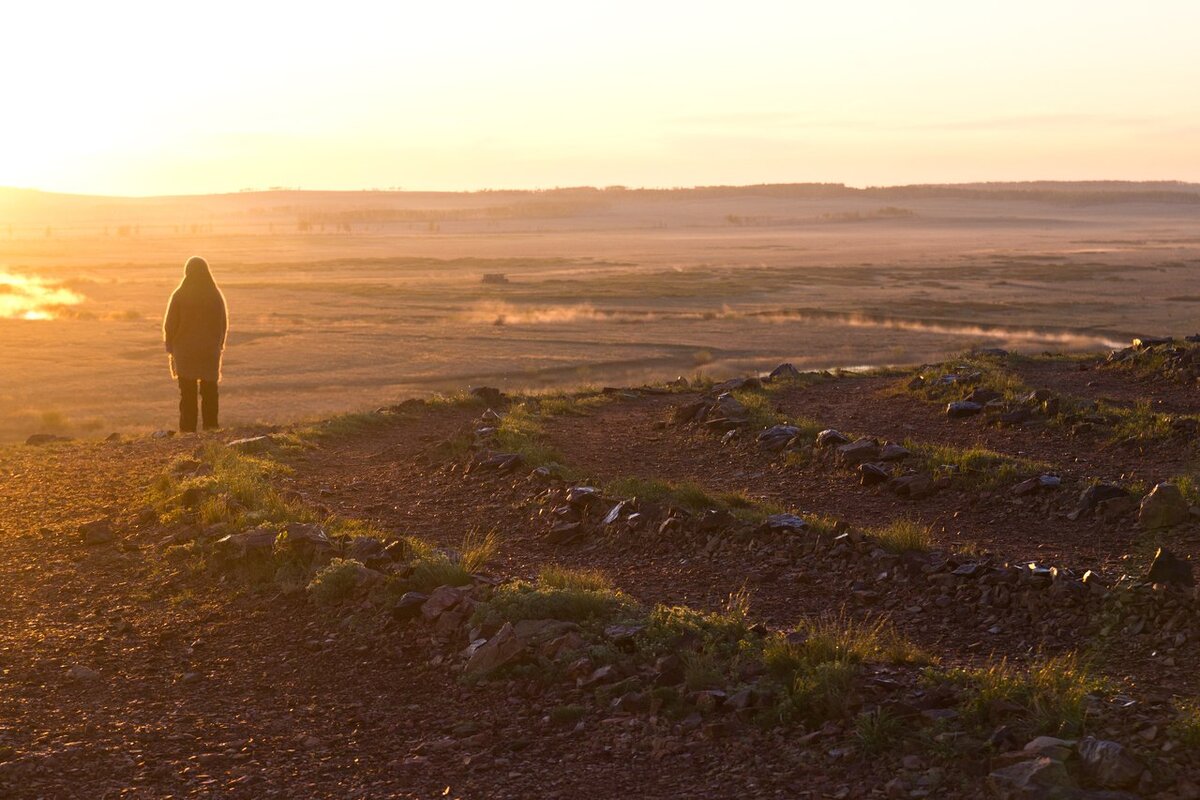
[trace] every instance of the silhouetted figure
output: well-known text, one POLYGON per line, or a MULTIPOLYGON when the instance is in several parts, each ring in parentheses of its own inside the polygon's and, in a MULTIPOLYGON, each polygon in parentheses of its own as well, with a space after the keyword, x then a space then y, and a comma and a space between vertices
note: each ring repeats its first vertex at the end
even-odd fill
POLYGON ((192 257, 186 262, 184 278, 171 296, 163 325, 165 347, 170 356, 172 377, 177 378, 181 394, 179 427, 181 432, 195 432, 197 428, 197 398, 198 388, 202 411, 203 429, 208 430, 218 428, 218 383, 221 371, 221 360, 228 327, 225 299, 212 277, 207 261, 199 257, 192 257))

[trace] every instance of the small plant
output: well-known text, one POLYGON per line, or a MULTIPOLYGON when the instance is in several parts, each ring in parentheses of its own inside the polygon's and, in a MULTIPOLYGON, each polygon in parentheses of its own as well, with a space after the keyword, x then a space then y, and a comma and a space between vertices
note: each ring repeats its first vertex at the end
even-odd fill
POLYGON ((878 755, 894 747, 902 740, 905 726, 901 719, 882 709, 876 709, 858 715, 855 719, 854 736, 862 752, 867 755, 878 755))
POLYGON ((521 403, 508 411, 501 420, 495 434, 498 449, 519 454, 529 466, 555 465, 561 463, 562 457, 554 448, 544 441, 542 428, 529 403, 521 403))
POLYGON ((552 619, 579 622, 605 623, 633 610, 634 602, 613 586, 602 574, 595 571, 576 571, 558 567, 548 567, 543 570, 536 582, 515 581, 498 586, 490 601, 481 605, 477 613, 478 620, 508 621, 514 622, 526 619, 552 619))
POLYGON ((1200 703, 1193 701, 1186 701, 1177 704, 1178 715, 1169 728, 1169 735, 1185 747, 1193 749, 1200 749, 1200 703))
POLYGON ((990 489, 1014 483, 1023 478, 1053 470, 1051 465, 1041 462, 1008 456, 982 447, 963 448, 947 445, 917 442, 910 439, 905 441, 904 445, 928 471, 935 473, 947 473, 977 488, 990 489))
POLYGON ((913 519, 898 519, 883 527, 870 530, 870 534, 884 549, 897 554, 914 551, 923 552, 930 550, 933 544, 932 534, 928 526, 922 525, 913 519))
POLYGON ((984 728, 1011 721, 1004 718, 1016 708, 1017 723, 1030 734, 1077 735, 1084 730, 1086 719, 1086 696, 1098 688, 1098 684, 1081 665, 1075 655, 1065 655, 1042 661, 1022 670, 1014 667, 1005 660, 985 668, 950 670, 937 679, 946 680, 966 690, 961 705, 965 718, 984 728))
POLYGON ((327 565, 317 572, 307 587, 311 598, 319 605, 333 605, 341 603, 352 597, 358 585, 360 574, 364 568, 362 564, 356 560, 335 558, 327 565))

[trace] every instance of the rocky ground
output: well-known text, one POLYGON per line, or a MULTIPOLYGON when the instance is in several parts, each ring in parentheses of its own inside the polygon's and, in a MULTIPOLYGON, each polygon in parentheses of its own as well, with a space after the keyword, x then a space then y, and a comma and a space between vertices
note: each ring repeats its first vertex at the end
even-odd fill
POLYGON ((1200 713, 1196 706, 1200 613, 1190 564, 1200 552, 1194 443, 1200 408, 1189 342, 1146 342, 1103 358, 1022 358, 989 352, 893 374, 776 374, 714 386, 678 384, 551 397, 505 397, 486 391, 298 428, 82 443, 37 440, 0 454, 0 676, 0 797, 385 797, 934 797, 1200 798, 1200 713))

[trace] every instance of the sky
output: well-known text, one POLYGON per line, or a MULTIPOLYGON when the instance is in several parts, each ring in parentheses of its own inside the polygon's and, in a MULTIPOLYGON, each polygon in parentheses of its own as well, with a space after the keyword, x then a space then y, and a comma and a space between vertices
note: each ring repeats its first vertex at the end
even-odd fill
POLYGON ((68 192, 127 195, 188 194, 283 186, 311 189, 426 189, 539 188, 580 185, 675 186, 821 181, 858 185, 1039 179, 1200 179, 1200 62, 1195 43, 1200 7, 1195 0, 1092 1, 888 0, 707 3, 660 0, 586 2, 358 2, 62 2, 47 1, 6 6, 0 41, 0 73, 6 76, 0 108, 0 185, 68 192))

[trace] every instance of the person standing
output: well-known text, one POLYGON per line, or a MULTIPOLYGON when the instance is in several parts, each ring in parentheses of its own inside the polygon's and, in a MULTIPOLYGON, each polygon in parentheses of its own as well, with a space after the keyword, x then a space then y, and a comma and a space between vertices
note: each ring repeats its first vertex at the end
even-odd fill
POLYGON ((181 432, 195 432, 197 428, 197 400, 199 395, 203 430, 218 429, 218 385, 221 375, 221 364, 228 326, 227 308, 224 297, 213 278, 207 262, 202 258, 194 256, 186 261, 183 279, 171 295, 163 325, 163 336, 173 378, 177 379, 180 391, 180 413, 179 428, 181 432))

